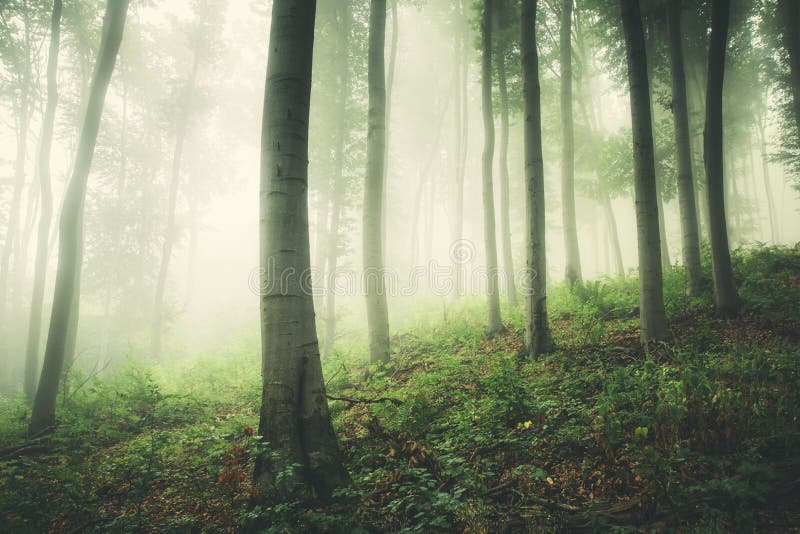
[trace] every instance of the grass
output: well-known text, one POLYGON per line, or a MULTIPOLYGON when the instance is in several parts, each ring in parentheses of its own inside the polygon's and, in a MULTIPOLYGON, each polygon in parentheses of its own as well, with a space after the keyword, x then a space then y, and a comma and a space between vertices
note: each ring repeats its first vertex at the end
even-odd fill
POLYGON ((364 379, 363 353, 345 346, 325 362, 329 394, 355 399, 395 399, 377 403, 331 401, 331 409, 354 486, 342 490, 332 505, 310 507, 297 503, 251 508, 249 478, 255 456, 265 452, 254 435, 260 391, 256 351, 243 349, 169 368, 148 367, 134 361, 110 373, 90 379, 72 374, 61 399, 59 428, 51 437, 21 450, 27 408, 16 400, 0 401, 0 530, 9 532, 66 531, 231 531, 240 530, 349 532, 526 531, 612 530, 625 531, 676 529, 683 532, 783 531, 800 529, 800 420, 800 255, 788 249, 759 248, 734 254, 734 267, 746 310, 740 319, 725 322, 715 317, 709 294, 695 300, 686 296, 684 274, 679 268, 665 275, 665 299, 674 339, 645 353, 637 342, 637 279, 628 277, 589 282, 575 292, 556 285, 548 298, 557 352, 537 361, 519 360, 523 317, 520 309, 505 309, 506 331, 491 340, 483 338, 483 301, 470 299, 449 308, 446 321, 424 321, 394 338, 392 364, 364 379))

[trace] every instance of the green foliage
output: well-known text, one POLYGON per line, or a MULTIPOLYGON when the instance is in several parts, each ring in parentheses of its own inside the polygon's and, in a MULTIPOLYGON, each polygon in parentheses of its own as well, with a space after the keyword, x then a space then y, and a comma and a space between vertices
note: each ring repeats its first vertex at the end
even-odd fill
POLYGON ((258 361, 253 350, 162 369, 132 361, 96 377, 72 373, 62 393, 58 431, 41 443, 24 443, 25 407, 18 401, 0 401, 0 527, 4 531, 70 530, 103 531, 405 532, 494 531, 522 524, 530 531, 592 525, 602 531, 663 527, 721 533, 731 524, 770 531, 769 510, 796 478, 800 395, 800 349, 791 329, 775 330, 796 320, 789 296, 797 292, 800 264, 794 251, 763 247, 734 253, 736 275, 747 309, 745 317, 733 323, 715 319, 709 293, 695 300, 686 296, 685 274, 679 269, 665 273, 665 296, 676 342, 644 353, 638 343, 635 278, 605 279, 568 290, 555 284, 550 299, 554 338, 561 350, 537 361, 520 361, 521 315, 509 309, 510 328, 491 340, 482 338, 483 305, 469 300, 449 310, 446 322, 421 321, 411 331, 394 339, 397 357, 365 379, 363 359, 354 347, 333 353, 325 364, 330 394, 371 403, 331 401, 331 409, 354 486, 337 491, 332 503, 287 503, 252 506, 251 472, 256 457, 270 452, 255 433, 259 395, 258 361), (14 446, 35 447, 15 454, 14 446))

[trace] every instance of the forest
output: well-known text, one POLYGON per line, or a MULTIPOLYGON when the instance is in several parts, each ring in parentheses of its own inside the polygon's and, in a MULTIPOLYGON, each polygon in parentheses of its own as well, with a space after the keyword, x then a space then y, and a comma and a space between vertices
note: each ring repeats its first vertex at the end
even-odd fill
POLYGON ((0 532, 524 533, 529 532, 800 532, 800 0, 0 0, 0 532))

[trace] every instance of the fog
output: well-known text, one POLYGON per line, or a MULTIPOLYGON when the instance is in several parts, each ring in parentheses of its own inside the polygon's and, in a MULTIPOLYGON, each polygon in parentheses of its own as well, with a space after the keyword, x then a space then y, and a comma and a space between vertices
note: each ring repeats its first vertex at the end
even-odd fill
MULTIPOLYGON (((259 352, 259 160, 271 3, 239 0, 174 0, 132 3, 107 97, 87 188, 83 233, 84 247, 75 366, 88 370, 117 365, 129 357, 166 362, 224 353, 232 347, 259 352), (172 224, 169 213, 177 138, 183 135, 172 224), (156 297, 166 240, 171 242, 162 300, 156 297), (157 330, 161 346, 154 354, 153 338, 157 330)), ((481 182, 482 120, 478 6, 467 5, 458 19, 458 1, 399 2, 396 25, 388 13, 385 62, 394 65, 389 104, 384 253, 391 334, 397 336, 419 322, 442 320, 459 301, 453 265, 465 266, 467 299, 483 299, 486 262, 481 182), (463 228, 459 237, 455 231, 458 152, 464 153, 463 228), (396 60, 392 61, 393 27, 397 28, 396 60), (466 81, 460 78, 466 60, 466 81)), ((333 0, 318 1, 311 105, 308 210, 317 329, 326 347, 325 312, 332 209, 341 209, 334 250, 337 257, 336 332, 331 348, 367 357, 367 324, 362 283, 362 212, 367 146, 367 3, 353 3, 347 53, 340 50, 341 32, 333 0), (335 190, 339 71, 343 53, 351 90, 346 99, 343 186, 335 190)), ((45 103, 49 13, 30 4, 30 20, 3 6, 3 44, 0 140, 0 243, 9 248, 0 336, 3 393, 14 396, 21 388, 31 302, 40 200, 37 154, 45 103), (19 92, 20 62, 13 46, 30 54, 29 125, 20 135, 19 92), (21 134, 26 137, 17 226, 11 227, 21 134)), ((630 151, 631 119, 623 54, 608 43, 607 20, 595 12, 580 13, 574 39, 584 47, 574 66, 582 78, 574 82, 576 226, 584 281, 616 276, 610 232, 597 187, 609 190, 625 273, 636 275, 637 236, 630 151)), ((797 177, 777 158, 785 133, 781 109, 786 97, 777 86, 754 87, 758 46, 749 52, 741 43, 760 23, 756 12, 732 31, 733 50, 725 85, 726 180, 731 248, 799 242, 797 177), (768 154, 762 154, 758 134, 759 113, 763 113, 768 154), (776 232, 772 232, 765 183, 772 189, 776 232)), ((58 217, 75 156, 103 15, 96 3, 66 3, 58 75, 59 97, 51 159, 54 215, 49 238, 40 355, 47 337, 58 253, 58 217)), ((566 273, 561 188, 562 134, 559 103, 558 16, 541 3, 538 24, 542 113, 548 283, 559 284, 566 273)), ((669 94, 669 70, 665 50, 658 49, 661 58, 653 83, 658 179, 663 181, 665 236, 671 264, 683 264, 669 94)), ((525 267, 525 197, 521 74, 515 62, 518 43, 507 50, 510 105, 508 154, 510 243, 516 272, 525 267)), ((702 94, 690 87, 690 121, 698 205, 704 202, 702 94)), ((500 97, 495 86, 494 196, 499 264, 504 271, 502 236, 500 97)), ((687 59, 702 72, 706 63, 687 52, 687 59)), ((701 237, 707 241, 706 217, 700 208, 701 237)))

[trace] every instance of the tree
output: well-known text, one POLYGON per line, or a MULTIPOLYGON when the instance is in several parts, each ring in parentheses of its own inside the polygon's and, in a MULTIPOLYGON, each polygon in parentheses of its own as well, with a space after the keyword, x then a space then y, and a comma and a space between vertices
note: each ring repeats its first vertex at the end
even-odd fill
POLYGON ((64 364, 70 319, 74 304, 80 298, 75 283, 80 280, 83 242, 82 232, 86 187, 95 147, 107 91, 114 68, 123 33, 129 2, 128 0, 108 0, 104 17, 102 39, 92 79, 92 84, 72 175, 65 196, 60 217, 58 266, 55 284, 52 312, 42 371, 33 406, 28 435, 38 435, 54 423, 56 398, 64 364))
POLYGON ((682 236, 683 259, 689 279, 689 291, 691 296, 699 296, 702 290, 702 274, 700 260, 700 247, 696 201, 692 168, 688 106, 681 26, 681 0, 675 0, 668 3, 669 51, 671 71, 673 116, 675 143, 677 154, 677 175, 682 236))
POLYGON ((720 315, 727 318, 735 317, 738 313, 739 301, 734 281, 730 253, 725 207, 723 139, 723 121, 722 102, 728 30, 730 15, 730 0, 712 0, 711 31, 709 42, 707 87, 706 94, 706 121, 704 133, 704 155, 707 183, 706 187, 709 215, 709 227, 715 300, 717 310, 720 315))
POLYGON ((26 351, 24 387, 25 395, 28 402, 32 402, 34 397, 38 367, 38 362, 45 280, 47 267, 48 243, 52 214, 52 202, 50 160, 56 109, 58 98, 57 75, 62 7, 62 0, 54 0, 51 21, 51 32, 47 68, 47 100, 38 151, 38 168, 40 184, 41 203, 35 262, 35 268, 26 351))
POLYGON ((797 146, 800 146, 800 3, 796 0, 778 0, 780 16, 783 20, 783 25, 782 32, 784 44, 789 56, 791 88, 793 99, 793 105, 792 107, 798 135, 797 141, 797 146))
POLYGON ((172 252, 177 236, 176 214, 181 174, 181 170, 184 147, 189 128, 189 122, 193 109, 193 100, 196 90, 198 71, 202 61, 207 60, 213 45, 213 40, 220 30, 208 24, 210 20, 217 20, 219 8, 207 1, 201 0, 194 6, 197 15, 189 36, 192 57, 190 70, 184 87, 179 96, 175 121, 175 134, 169 185, 167 220, 162 246, 161 259, 155 294, 151 340, 151 355, 158 360, 161 354, 163 326, 164 299, 172 252))
MULTIPOLYGON (((501 237, 504 271, 509 303, 512 307, 516 307, 518 298, 515 277, 511 239, 510 219, 509 176, 508 156, 509 142, 509 100, 506 67, 506 45, 502 36, 496 35, 495 45, 499 92, 500 96, 500 149, 499 153, 500 189, 500 209, 501 237)), ((505 19, 509 16, 507 3, 502 1, 496 1, 495 6, 497 10, 496 19, 496 28, 501 30, 505 25, 505 19)))
POLYGON ((484 128, 484 145, 482 157, 482 179, 484 222, 484 237, 486 253, 488 316, 487 335, 492 336, 502 329, 502 325, 499 298, 497 252, 492 169, 495 140, 494 133, 492 93, 492 34, 493 0, 484 0, 481 25, 482 63, 482 109, 484 128))
POLYGON ((385 44, 386 0, 371 0, 370 7, 368 69, 369 102, 368 123, 367 168, 364 196, 363 225, 364 275, 366 293, 370 362, 379 363, 388 361, 390 347, 387 297, 385 287, 383 260, 381 213, 383 209, 384 166, 386 126, 386 91, 384 50, 385 44))
POLYGON ((263 382, 259 432, 273 454, 259 456, 254 469, 254 484, 262 499, 327 498, 334 488, 350 481, 343 466, 327 403, 316 332, 313 299, 311 295, 307 184, 308 176, 308 129, 316 1, 275 0, 273 4, 263 114, 261 148, 260 259, 264 277, 261 298, 262 373, 263 382), (274 283, 290 272, 287 283, 274 283))
POLYGON ((562 134, 561 183, 562 201, 562 216, 566 258, 565 278, 571 286, 582 281, 582 275, 577 230, 575 203, 574 137, 573 124, 572 81, 572 42, 571 27, 573 0, 562 0, 560 20, 560 63, 561 67, 560 84, 560 95, 562 134))
POLYGON ((334 150, 334 170, 330 214, 330 220, 328 224, 326 264, 328 276, 325 297, 325 332, 323 354, 327 356, 332 348, 336 332, 335 279, 339 254, 339 235, 344 206, 344 196, 347 185, 344 174, 345 158, 345 142, 349 136, 348 106, 352 92, 349 61, 352 20, 350 0, 336 2, 337 17, 339 24, 337 30, 337 52, 339 73, 336 78, 338 86, 336 95, 337 99, 336 122, 337 132, 334 150))
POLYGON ((538 69, 538 54, 536 44, 536 0, 523 0, 521 16, 521 54, 523 78, 524 108, 524 141, 525 163, 526 205, 526 261, 528 280, 525 289, 526 316, 525 341, 528 354, 533 358, 553 350, 553 344, 548 325, 546 301, 546 276, 547 270, 545 236, 545 207, 544 174, 542 148, 540 92, 538 69))
POLYGON ((646 50, 639 0, 620 0, 622 21, 625 37, 632 125, 636 212, 638 243, 639 267, 640 317, 641 339, 643 343, 666 339, 669 334, 663 299, 662 275, 653 135, 646 50))

